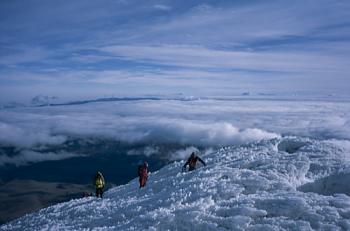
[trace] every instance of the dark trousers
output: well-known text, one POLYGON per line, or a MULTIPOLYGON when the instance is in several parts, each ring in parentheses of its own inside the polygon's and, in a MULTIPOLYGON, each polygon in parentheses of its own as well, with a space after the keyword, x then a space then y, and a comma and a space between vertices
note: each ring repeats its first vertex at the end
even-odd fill
POLYGON ((98 197, 102 198, 103 194, 103 188, 96 188, 96 197, 98 197))
POLYGON ((140 188, 144 187, 146 185, 147 177, 144 177, 140 176, 139 178, 140 188))

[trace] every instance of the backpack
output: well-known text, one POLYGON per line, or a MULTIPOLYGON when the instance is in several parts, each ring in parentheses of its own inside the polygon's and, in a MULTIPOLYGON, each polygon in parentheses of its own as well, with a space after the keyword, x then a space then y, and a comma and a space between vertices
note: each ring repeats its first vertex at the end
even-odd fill
POLYGON ((198 157, 193 157, 192 159, 192 156, 189 160, 189 166, 191 167, 195 167, 196 166, 197 158, 198 157))
POLYGON ((95 179, 95 184, 96 188, 103 188, 104 187, 104 183, 102 177, 101 176, 97 176, 95 179))
POLYGON ((146 177, 147 175, 147 167, 146 167, 142 165, 140 165, 138 169, 138 175, 141 177, 146 177))

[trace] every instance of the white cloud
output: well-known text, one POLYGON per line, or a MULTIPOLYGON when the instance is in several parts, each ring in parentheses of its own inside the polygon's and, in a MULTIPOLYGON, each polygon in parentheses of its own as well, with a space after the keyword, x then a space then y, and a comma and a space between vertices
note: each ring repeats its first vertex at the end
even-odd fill
POLYGON ((1 55, 0 62, 0 64, 5 65, 9 65, 7 66, 13 67, 16 65, 26 63, 33 63, 43 61, 48 58, 52 55, 52 52, 48 50, 41 47, 26 47, 20 46, 16 48, 16 49, 13 53, 5 55, 1 55))
MULTIPOLYGON (((44 10, 52 8, 52 3, 46 3, 38 7, 34 4, 27 8, 17 2, 11 10, 5 3, 3 10, 16 11, 15 17, 8 17, 0 27, 6 40, 3 54, 0 61, 7 68, 0 72, 1 90, 1 100, 12 101, 22 98, 28 98, 47 91, 56 91, 74 98, 80 92, 79 97, 91 97, 90 91, 96 96, 105 90, 110 94, 134 92, 158 92, 167 93, 176 87, 197 91, 200 87, 203 95, 210 95, 213 83, 221 91, 226 87, 233 86, 241 87, 248 85, 257 88, 272 88, 280 90, 299 89, 326 91, 330 87, 348 92, 349 52, 349 20, 350 4, 345 1, 336 2, 325 0, 321 0, 316 4, 311 1, 293 1, 293 3, 282 1, 249 2, 244 4, 227 2, 195 5, 192 1, 171 4, 137 1, 108 1, 103 4, 97 1, 66 3, 56 7, 54 12, 44 10), (7 31, 22 32, 13 37, 22 41, 20 46, 7 31), (161 14, 155 13, 155 9, 166 11, 161 14), (76 87, 77 84, 83 84, 87 88, 76 87), (271 78, 278 79, 270 86, 271 78), (40 47, 32 44, 45 44, 40 47), (196 81, 205 78, 209 81, 196 81), (225 82, 216 80, 224 78, 225 82)), ((232 92, 232 87, 225 94, 232 92)))
POLYGON ((31 108, 23 108, 12 110, 0 110, 1 132, 1 143, 25 147, 33 146, 40 144, 58 145, 65 141, 67 136, 78 137, 93 137, 113 139, 127 142, 158 143, 177 143, 187 145, 202 145, 206 146, 239 144, 258 140, 275 138, 282 134, 308 135, 320 137, 349 138, 349 114, 347 102, 298 101, 276 100, 218 100, 181 101, 177 100, 160 100, 156 101, 121 101, 105 103, 92 103, 83 105, 31 108))
MULTIPOLYGON (((148 146, 138 149, 132 149, 128 151, 127 152, 128 155, 144 155, 148 157, 152 155, 157 155, 161 154, 160 149, 158 146, 148 146)), ((165 154, 164 152, 163 154, 165 154)))
POLYGON ((139 61, 150 62, 156 64, 160 64, 192 68, 242 69, 256 71, 267 71, 292 72, 310 73, 314 72, 319 73, 326 72, 343 73, 347 71, 349 63, 341 57, 329 57, 324 54, 315 52, 316 53, 297 51, 299 52, 279 52, 263 51, 259 52, 245 51, 231 51, 215 50, 197 46, 164 46, 115 46, 105 47, 100 50, 107 52, 121 58, 139 61))
POLYGON ((169 158, 172 160, 184 160, 189 157, 189 153, 190 155, 193 151, 194 152, 198 153, 200 151, 195 147, 192 146, 188 147, 184 149, 177 150, 176 152, 172 153, 171 157, 169 158))
POLYGON ((159 10, 164 11, 168 11, 172 10, 172 7, 167 5, 159 4, 157 4, 153 6, 153 8, 159 10))
MULTIPOLYGON (((293 100, 281 100, 271 99, 219 100, 205 99, 193 101, 171 100, 165 100, 120 101, 67 106, 23 108, 0 110, 0 146, 15 146, 21 153, 14 156, 0 155, 2 163, 24 164, 30 161, 52 160, 79 156, 79 154, 61 152, 55 153, 39 153, 35 150, 41 147, 54 145, 59 148, 69 137, 80 139, 116 140, 128 143, 132 149, 126 150, 129 155, 143 154, 147 156, 155 155, 170 159, 176 159, 183 158, 196 148, 205 149, 222 146, 243 144, 268 139, 273 139, 285 135, 307 136, 324 139, 343 140, 350 140, 350 114, 348 102, 324 101, 307 101, 293 97, 293 100), (30 155, 34 155, 32 160, 30 155)), ((340 142, 341 147, 348 147, 348 142, 340 142)))
POLYGON ((206 120, 186 119, 187 116, 182 112, 178 112, 170 117, 165 112, 175 103, 170 101, 166 103, 161 101, 162 109, 152 102, 145 105, 124 102, 120 102, 108 104, 90 104, 86 107, 81 105, 71 107, 67 106, 35 109, 24 109, 20 112, 6 112, 0 113, 0 119, 7 122, 1 122, 0 127, 1 131, 0 142, 4 145, 11 145, 21 147, 33 147, 37 145, 59 145, 66 141, 66 137, 95 137, 113 139, 128 142, 177 143, 185 145, 198 145, 211 146, 237 144, 247 142, 278 137, 279 135, 271 132, 267 132, 257 128, 253 129, 247 128, 238 128, 228 121, 215 121, 209 114, 206 120))
POLYGON ((14 156, 0 155, 0 166, 3 166, 9 164, 18 166, 30 164, 30 163, 34 163, 44 161, 53 161, 65 159, 79 156, 81 155, 65 152, 52 153, 54 152, 43 153, 33 151, 25 150, 20 153, 19 154, 14 156))
MULTIPOLYGON (((43 144, 48 145, 60 145, 66 141, 66 137, 61 135, 56 135, 50 134, 50 131, 45 129, 36 129, 34 124, 30 125, 33 127, 20 127, 15 125, 17 124, 12 124, 4 123, 0 121, 0 144, 8 146, 27 147, 31 147, 37 145, 43 144)), ((37 123, 39 121, 33 122, 33 123, 37 123)), ((16 118, 19 119, 21 118, 16 118)))

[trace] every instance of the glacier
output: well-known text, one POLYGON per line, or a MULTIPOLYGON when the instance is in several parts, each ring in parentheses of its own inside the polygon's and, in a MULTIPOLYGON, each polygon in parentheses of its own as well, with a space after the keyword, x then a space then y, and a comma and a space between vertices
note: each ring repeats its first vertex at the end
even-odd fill
POLYGON ((131 180, 128 184, 115 187, 107 191, 104 198, 86 197, 54 205, 5 224, 0 227, 1 230, 350 230, 350 140, 320 139, 292 136, 281 137, 232 146, 227 146, 201 156, 207 164, 191 172, 181 172, 184 161, 176 161, 151 174, 146 187, 139 190, 137 179, 131 180))

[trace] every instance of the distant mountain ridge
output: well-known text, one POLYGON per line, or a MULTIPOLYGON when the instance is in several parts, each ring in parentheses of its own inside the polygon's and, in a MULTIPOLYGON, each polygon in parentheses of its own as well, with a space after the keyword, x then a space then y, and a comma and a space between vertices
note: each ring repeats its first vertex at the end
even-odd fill
POLYGON ((294 94, 282 94, 282 95, 274 93, 263 93, 259 92, 255 94, 250 92, 243 92, 243 93, 231 96, 186 96, 182 94, 170 95, 139 96, 119 97, 105 97, 94 99, 80 100, 76 100, 65 102, 57 102, 60 98, 56 96, 52 96, 44 95, 40 94, 32 98, 29 104, 14 102, 7 103, 0 106, 0 108, 11 108, 32 106, 36 107, 53 106, 78 105, 99 102, 128 101, 136 101, 149 100, 153 101, 168 100, 189 101, 206 100, 272 100, 306 100, 304 101, 312 100, 319 101, 317 100, 334 101, 350 101, 350 96, 344 95, 323 94, 321 95, 307 95, 292 93, 294 94))

